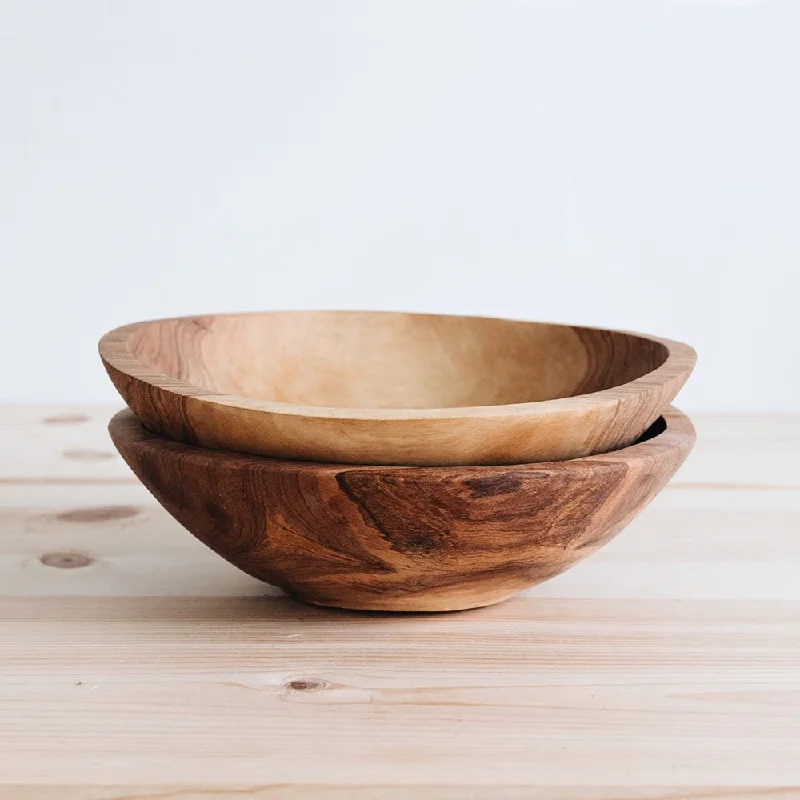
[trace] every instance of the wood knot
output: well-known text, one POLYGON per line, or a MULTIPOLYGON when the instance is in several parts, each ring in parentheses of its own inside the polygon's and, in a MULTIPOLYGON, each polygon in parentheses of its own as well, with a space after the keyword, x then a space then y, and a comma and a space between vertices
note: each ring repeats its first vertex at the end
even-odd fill
POLYGON ((518 475, 511 473, 504 473, 496 476, 477 478, 466 480, 463 483, 471 490, 472 498, 486 498, 506 494, 512 494, 518 490, 522 484, 522 478, 518 475))
POLYGON ((295 679, 288 682, 286 686, 289 690, 299 692, 304 692, 308 693, 321 691, 327 687, 327 682, 319 679, 312 679, 295 679))
POLYGON ((62 454, 65 458, 81 461, 99 461, 113 459, 115 454, 107 451, 77 448, 64 451, 62 454))
POLYGON ((56 552, 44 554, 40 558, 41 563, 47 566, 62 569, 71 569, 80 568, 88 566, 92 563, 93 559, 84 554, 68 552, 56 552))
POLYGON ((139 510, 136 506, 122 505, 106 506, 79 508, 69 510, 57 515, 56 519, 61 522, 78 523, 102 523, 131 518, 139 514, 139 510))
POLYGON ((89 421, 89 417, 84 414, 71 414, 65 413, 47 417, 43 419, 43 423, 56 425, 67 424, 79 424, 89 421))

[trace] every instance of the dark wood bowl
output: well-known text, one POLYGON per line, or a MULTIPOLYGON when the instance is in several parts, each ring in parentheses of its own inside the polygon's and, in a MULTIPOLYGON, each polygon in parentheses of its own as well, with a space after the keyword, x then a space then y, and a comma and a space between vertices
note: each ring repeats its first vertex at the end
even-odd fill
POLYGON ((662 489, 689 453, 696 437, 691 423, 683 413, 671 408, 632 447, 571 461, 490 467, 373 467, 289 461, 215 451, 165 439, 148 432, 128 410, 112 418, 109 433, 123 458, 165 509, 201 541, 240 569, 310 603, 350 609, 393 611, 450 611, 493 604, 564 571, 608 542, 662 489))
POLYGON ((108 333, 100 342, 100 354, 114 384, 130 408, 149 430, 171 439, 213 448, 284 458, 336 463, 438 465, 510 464, 569 459, 629 446, 667 409, 693 369, 696 354, 688 345, 649 336, 599 329, 490 318, 381 312, 300 311, 179 318, 133 324, 108 333))

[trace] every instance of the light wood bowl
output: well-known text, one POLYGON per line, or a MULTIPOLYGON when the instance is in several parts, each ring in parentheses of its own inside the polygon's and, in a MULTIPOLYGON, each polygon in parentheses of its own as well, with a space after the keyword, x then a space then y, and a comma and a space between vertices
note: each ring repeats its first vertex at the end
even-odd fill
POLYGON ((166 510, 202 542, 248 574, 278 586, 301 599, 314 604, 360 610, 447 611, 494 604, 559 573, 596 551, 640 512, 668 481, 692 449, 696 434, 688 418, 672 408, 652 426, 641 442, 616 452, 569 461, 511 466, 435 467, 375 467, 288 461, 211 450, 165 439, 148 432, 128 410, 115 415, 110 424, 111 437, 123 458, 166 510))
POLYGON ((114 384, 132 411, 151 431, 176 440, 220 449, 285 458, 339 463, 436 465, 507 464, 574 458, 627 446, 638 438, 669 405, 693 369, 696 354, 688 345, 653 337, 606 330, 489 318, 380 312, 335 312, 321 311, 220 315, 160 320, 129 325, 108 333, 99 343, 100 354, 114 384))

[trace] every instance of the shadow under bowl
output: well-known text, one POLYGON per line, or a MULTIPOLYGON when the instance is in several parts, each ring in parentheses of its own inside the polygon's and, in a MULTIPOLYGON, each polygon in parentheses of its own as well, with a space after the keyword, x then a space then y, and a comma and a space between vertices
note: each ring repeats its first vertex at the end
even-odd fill
POLYGON ((689 418, 671 407, 632 447, 571 461, 483 467, 387 467, 340 465, 281 460, 211 450, 165 439, 148 432, 129 410, 113 416, 109 428, 114 444, 133 471, 169 513, 203 543, 249 575, 278 586, 305 602, 348 609, 388 611, 452 611, 494 604, 562 572, 603 546, 650 502, 682 464, 694 444, 695 434, 689 418))

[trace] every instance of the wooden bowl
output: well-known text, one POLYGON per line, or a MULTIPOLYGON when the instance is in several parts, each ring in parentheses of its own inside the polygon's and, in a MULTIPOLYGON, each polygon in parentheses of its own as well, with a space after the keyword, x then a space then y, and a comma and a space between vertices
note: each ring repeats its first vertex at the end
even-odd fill
POLYGON ((220 449, 286 458, 341 463, 438 465, 522 463, 574 458, 627 446, 638 438, 668 406, 693 369, 696 353, 686 344, 623 332, 487 318, 378 312, 323 312, 283 312, 179 318, 134 324, 112 331, 101 339, 99 350, 111 379, 130 408, 149 430, 175 440, 220 449))
POLYGON ((375 467, 288 461, 211 450, 165 439, 148 432, 129 411, 119 412, 110 423, 110 435, 123 458, 166 510, 206 545, 248 574, 278 586, 296 597, 314 604, 360 610, 445 611, 490 605, 555 575, 597 550, 641 511, 673 475, 693 446, 695 434, 688 417, 671 408, 652 426, 639 443, 615 452, 570 461, 509 466, 457 467, 375 467))

